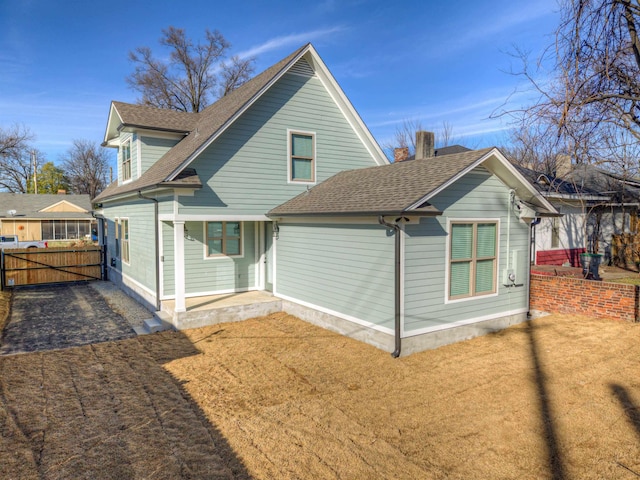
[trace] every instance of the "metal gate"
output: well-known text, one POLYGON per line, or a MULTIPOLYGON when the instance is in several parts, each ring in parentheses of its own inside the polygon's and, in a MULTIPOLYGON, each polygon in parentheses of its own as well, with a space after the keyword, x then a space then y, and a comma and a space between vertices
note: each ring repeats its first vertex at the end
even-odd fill
POLYGON ((88 246, 90 247, 9 249, 0 251, 0 286, 2 290, 8 287, 54 283, 58 283, 105 279, 105 268, 106 248, 99 246, 88 246))

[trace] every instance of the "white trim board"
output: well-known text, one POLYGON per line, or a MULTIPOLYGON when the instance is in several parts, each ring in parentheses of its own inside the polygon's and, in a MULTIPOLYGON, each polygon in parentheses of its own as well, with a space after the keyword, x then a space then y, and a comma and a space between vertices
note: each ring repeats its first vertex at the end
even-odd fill
MULTIPOLYGON (((211 291, 197 292, 189 293, 185 294, 185 298, 203 297, 208 296, 227 294, 234 293, 242 293, 250 291, 260 291, 260 289, 253 287, 248 287, 250 288, 232 289, 217 290, 211 291)), ((175 300, 175 294, 170 294, 168 295, 164 295, 161 299, 161 301, 166 300, 175 300)))
POLYGON ((172 222, 176 221, 187 222, 224 221, 258 222, 271 222, 272 220, 265 215, 258 214, 246 215, 222 214, 171 214, 166 213, 162 214, 159 214, 159 221, 167 221, 172 222))

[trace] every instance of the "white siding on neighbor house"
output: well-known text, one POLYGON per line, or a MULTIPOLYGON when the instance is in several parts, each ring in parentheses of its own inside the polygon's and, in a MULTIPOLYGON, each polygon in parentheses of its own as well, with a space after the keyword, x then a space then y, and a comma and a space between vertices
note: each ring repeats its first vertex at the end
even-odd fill
POLYGON ((141 199, 124 203, 114 203, 104 204, 103 215, 108 219, 107 238, 108 263, 110 264, 110 259, 115 257, 115 229, 114 218, 127 218, 129 222, 129 255, 130 261, 128 265, 123 262, 118 257, 116 268, 124 274, 155 293, 155 265, 154 206, 153 202, 141 199))
POLYGON ((379 225, 303 224, 280 223, 276 241, 276 277, 275 294, 311 306, 316 306, 387 331, 394 328, 394 236, 387 233, 387 229, 379 225))
MULTIPOLYGON (((406 225, 404 289, 404 332, 409 335, 424 330, 441 328, 459 322, 468 322, 480 318, 490 318, 527 308, 528 268, 528 224, 520 222, 515 214, 511 214, 509 236, 507 232, 509 225, 509 188, 484 168, 479 167, 433 198, 430 203, 443 212, 443 216, 422 219, 418 225, 406 225), (498 295, 481 296, 454 302, 448 301, 447 278, 448 261, 447 256, 448 220, 475 219, 498 220, 500 231, 498 241, 498 266, 497 271, 498 295), (516 262, 518 266, 516 283, 523 286, 507 288, 503 286, 503 273, 507 266, 507 242, 510 250, 518 252, 516 262)), ((513 265, 513 252, 509 261, 513 265)))
POLYGON ((580 206, 564 205, 555 205, 557 210, 565 216, 555 219, 551 218, 542 218, 540 223, 535 228, 535 251, 559 249, 570 249, 581 248, 585 246, 584 237, 585 239, 584 223, 585 215, 580 206), (554 221, 558 224, 558 245, 552 247, 553 229, 554 221))
POLYGON ((139 137, 141 156, 141 173, 143 174, 159 159, 174 146, 178 143, 178 140, 163 138, 157 138, 145 135, 139 137))
POLYGON ((317 183, 343 170, 377 165, 375 161, 345 118, 318 78, 309 78, 297 75, 286 74, 250 108, 223 134, 191 164, 206 185, 192 197, 180 197, 180 214, 262 214, 305 190, 307 186, 288 182, 287 168, 288 162, 288 130, 314 132, 316 144, 316 163, 317 183))
MULTIPOLYGON (((243 255, 239 257, 223 256, 219 257, 205 258, 205 243, 204 222, 185 222, 185 229, 188 235, 184 242, 185 274, 185 294, 193 296, 212 294, 219 292, 244 291, 256 288, 256 247, 255 238, 256 226, 255 222, 243 222, 243 255)), ((163 268, 163 296, 170 296, 175 294, 175 280, 174 267, 173 226, 171 222, 162 222, 164 259, 163 268)))

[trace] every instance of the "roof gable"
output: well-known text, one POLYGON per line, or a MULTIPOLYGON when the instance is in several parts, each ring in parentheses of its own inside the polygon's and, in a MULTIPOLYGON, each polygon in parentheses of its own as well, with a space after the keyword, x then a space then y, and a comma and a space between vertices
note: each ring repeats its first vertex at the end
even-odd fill
POLYGON ((540 195, 533 186, 513 168, 497 148, 488 148, 482 150, 470 151, 418 160, 343 172, 336 175, 268 212, 271 217, 288 216, 349 214, 354 215, 390 213, 405 214, 419 213, 436 214, 439 212, 428 203, 432 198, 479 165, 483 165, 517 193, 520 199, 554 213, 554 207, 540 195))
POLYGON ((87 210, 77 205, 66 200, 63 200, 58 202, 41 209, 39 212, 76 212, 87 213, 87 210))
POLYGON ((64 196, 56 194, 30 194, 0 193, 0 217, 7 218, 17 217, 24 218, 91 218, 91 204, 89 195, 68 195, 64 196), (8 211, 16 211, 14 215, 9 214, 8 211))
POLYGON ((172 181, 187 167, 274 84, 287 72, 302 75, 316 74, 321 81, 364 145, 378 164, 388 164, 388 161, 377 143, 311 44, 307 44, 208 107, 199 114, 198 120, 190 133, 154 164, 138 179, 124 185, 112 185, 95 199, 101 201, 112 196, 157 186, 172 181), (298 63, 303 58, 306 64, 298 63))
POLYGON ((121 129, 126 128, 132 128, 154 130, 171 133, 186 134, 194 128, 200 116, 198 113, 189 113, 157 108, 143 105, 129 104, 124 102, 112 101, 103 145, 106 145, 114 139, 118 137, 121 129))

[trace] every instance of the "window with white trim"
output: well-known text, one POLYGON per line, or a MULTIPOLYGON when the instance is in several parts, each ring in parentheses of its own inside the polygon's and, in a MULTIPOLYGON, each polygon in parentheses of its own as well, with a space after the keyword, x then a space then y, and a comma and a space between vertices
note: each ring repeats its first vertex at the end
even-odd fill
POLYGON ((238 256, 242 255, 242 231, 241 222, 216 221, 218 222, 206 222, 205 231, 206 229, 206 257, 233 256, 238 256))
POLYGON ((122 180, 125 181, 131 179, 132 172, 131 159, 131 140, 129 137, 121 146, 121 162, 122 180))
POLYGON ((551 220, 551 248, 558 248, 560 245, 560 223, 558 217, 553 217, 551 220))
POLYGON ((299 132, 290 132, 289 147, 289 180, 292 182, 315 182, 315 134, 299 132))
POLYGON ((448 298, 452 300, 456 299, 486 295, 495 293, 496 289, 497 255, 497 222, 478 221, 480 222, 451 222, 449 265, 449 293, 448 298))
POLYGON ((121 259, 125 263, 130 264, 129 230, 129 219, 116 218, 114 224, 115 222, 115 256, 121 259))
POLYGON ((122 262, 129 264, 130 262, 129 234, 129 219, 120 219, 122 231, 121 232, 121 238, 122 246, 121 250, 122 256, 122 262))

